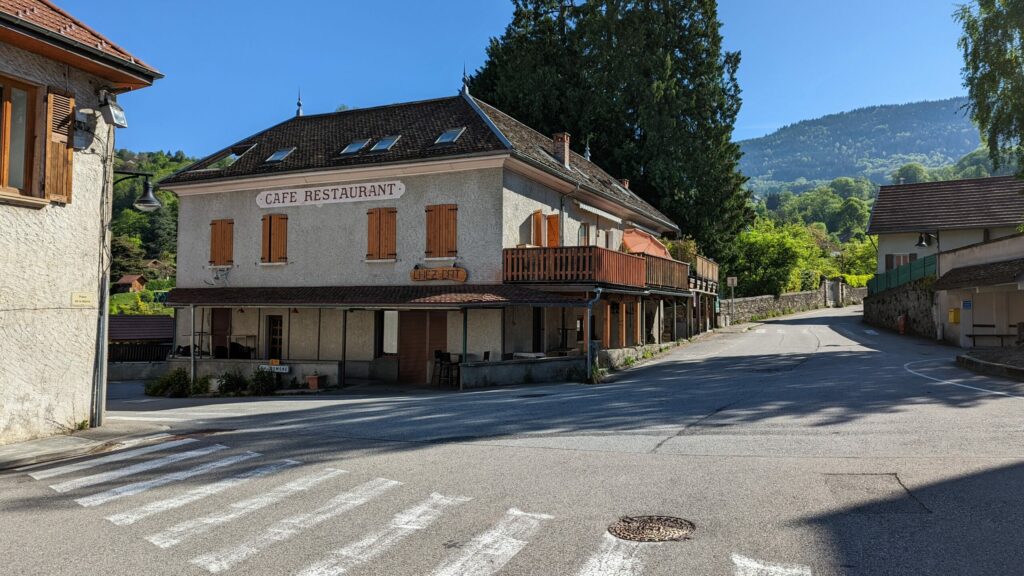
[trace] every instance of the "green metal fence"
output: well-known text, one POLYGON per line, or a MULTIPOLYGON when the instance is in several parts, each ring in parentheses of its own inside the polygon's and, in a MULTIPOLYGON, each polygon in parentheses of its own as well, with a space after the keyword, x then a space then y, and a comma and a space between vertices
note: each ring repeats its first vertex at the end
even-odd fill
POLYGON ((874 278, 867 282, 868 291, 869 295, 879 293, 922 278, 937 276, 937 255, 932 255, 898 267, 882 274, 876 274, 874 278))

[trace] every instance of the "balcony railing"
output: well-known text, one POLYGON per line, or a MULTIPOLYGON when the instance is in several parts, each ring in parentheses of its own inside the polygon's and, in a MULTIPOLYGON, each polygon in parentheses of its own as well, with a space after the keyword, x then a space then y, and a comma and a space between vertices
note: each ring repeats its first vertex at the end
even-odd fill
POLYGON ((646 264, 646 282, 649 287, 677 290, 686 290, 689 286, 689 264, 670 259, 645 254, 646 264))
POLYGON ((530 248, 511 248, 503 250, 503 281, 510 283, 591 283, 640 288, 644 287, 646 279, 646 262, 644 258, 594 246, 576 247, 530 248))
POLYGON ((717 284, 719 280, 719 275, 718 264, 712 260, 699 256, 695 256, 694 269, 697 279, 706 280, 717 284))

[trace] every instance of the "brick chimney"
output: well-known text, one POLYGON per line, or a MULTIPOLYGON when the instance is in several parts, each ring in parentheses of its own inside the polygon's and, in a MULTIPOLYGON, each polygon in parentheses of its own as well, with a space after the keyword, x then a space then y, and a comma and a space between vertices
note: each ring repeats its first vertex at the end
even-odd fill
POLYGON ((566 132, 559 132, 552 135, 553 147, 553 156, 563 164, 567 169, 570 164, 570 134, 566 132))
POLYGON ((627 178, 622 178, 620 181, 623 188, 627 189, 628 190, 630 186, 630 180, 627 178))

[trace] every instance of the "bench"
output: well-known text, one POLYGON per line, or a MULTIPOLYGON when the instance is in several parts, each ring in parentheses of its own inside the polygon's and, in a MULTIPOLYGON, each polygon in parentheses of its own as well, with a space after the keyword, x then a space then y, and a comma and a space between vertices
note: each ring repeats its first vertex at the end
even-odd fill
MULTIPOLYGON (((1013 333, 970 333, 965 335, 972 340, 972 346, 976 346, 976 339, 986 337, 999 338, 1000 346, 1005 346, 1005 339, 1012 338, 1015 344, 1022 344, 1020 328, 1018 324, 1008 324, 1007 327, 1012 328, 1017 328, 1019 332, 1013 333)), ((994 330, 998 327, 993 324, 973 324, 972 329, 985 328, 990 328, 994 330)))

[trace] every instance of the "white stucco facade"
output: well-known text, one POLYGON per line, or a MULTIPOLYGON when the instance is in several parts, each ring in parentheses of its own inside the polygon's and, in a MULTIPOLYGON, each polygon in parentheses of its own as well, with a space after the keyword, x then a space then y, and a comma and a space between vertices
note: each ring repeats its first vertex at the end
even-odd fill
MULTIPOLYGON (((928 246, 922 247, 916 246, 920 239, 920 233, 915 232, 905 233, 887 233, 878 235, 878 250, 877 273, 881 274, 886 272, 886 255, 906 254, 914 254, 919 259, 936 254, 940 250, 944 252, 975 244, 981 243, 986 240, 986 229, 982 228, 940 230, 937 234, 938 239, 930 238, 928 246)), ((1016 230, 1010 227, 987 228, 988 240, 994 240, 1015 234, 1016 230)))

